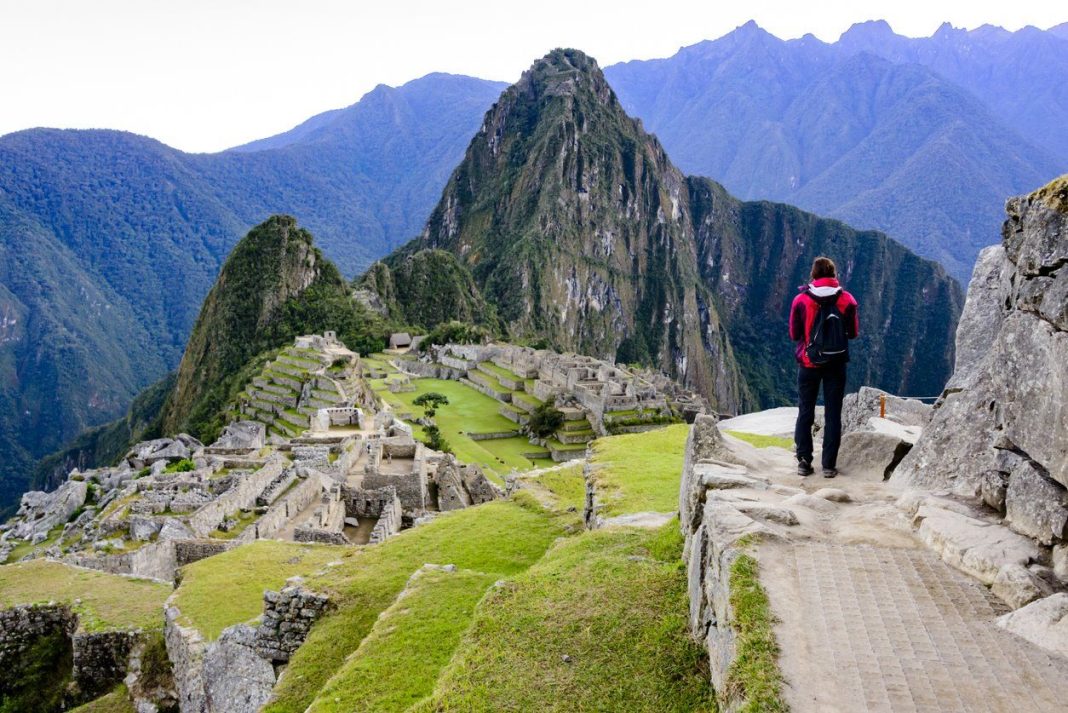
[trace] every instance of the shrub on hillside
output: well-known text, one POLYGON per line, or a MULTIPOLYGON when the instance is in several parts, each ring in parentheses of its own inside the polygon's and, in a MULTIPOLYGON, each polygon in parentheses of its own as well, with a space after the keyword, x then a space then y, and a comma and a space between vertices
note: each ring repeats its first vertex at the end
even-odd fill
POLYGON ((548 438, 564 425, 564 414, 551 402, 544 402, 535 408, 530 414, 529 420, 526 427, 529 434, 539 438, 548 438))

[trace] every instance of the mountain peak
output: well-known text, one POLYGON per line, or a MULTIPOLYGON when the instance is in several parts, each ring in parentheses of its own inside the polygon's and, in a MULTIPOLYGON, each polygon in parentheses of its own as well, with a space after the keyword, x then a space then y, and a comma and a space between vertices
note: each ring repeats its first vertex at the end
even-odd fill
POLYGON ((860 40, 866 42, 876 41, 895 36, 896 34, 888 22, 880 19, 856 23, 849 27, 840 37, 840 41, 847 42, 860 40))

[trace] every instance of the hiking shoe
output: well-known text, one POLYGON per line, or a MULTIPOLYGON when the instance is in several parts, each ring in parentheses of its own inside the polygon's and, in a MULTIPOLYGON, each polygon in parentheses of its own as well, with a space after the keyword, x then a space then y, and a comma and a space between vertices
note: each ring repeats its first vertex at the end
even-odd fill
POLYGON ((837 476, 838 472, 836 468, 824 468, 822 471, 823 477, 828 478, 833 478, 837 476))
POLYGON ((814 470, 811 464, 807 461, 803 460, 798 460, 797 472, 799 476, 805 477, 813 474, 814 470))

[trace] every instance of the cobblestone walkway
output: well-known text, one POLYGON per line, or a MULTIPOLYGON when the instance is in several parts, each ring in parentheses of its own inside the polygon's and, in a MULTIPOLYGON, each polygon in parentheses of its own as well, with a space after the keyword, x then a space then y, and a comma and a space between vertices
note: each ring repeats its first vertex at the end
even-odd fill
POLYGON ((861 712, 948 711, 1024 713, 1068 712, 1068 660, 1052 655, 997 627, 993 622, 1006 609, 987 589, 948 566, 929 551, 813 541, 763 545, 760 550, 761 575, 779 623, 776 631, 782 651, 781 664, 786 683, 785 691, 793 712, 861 712))

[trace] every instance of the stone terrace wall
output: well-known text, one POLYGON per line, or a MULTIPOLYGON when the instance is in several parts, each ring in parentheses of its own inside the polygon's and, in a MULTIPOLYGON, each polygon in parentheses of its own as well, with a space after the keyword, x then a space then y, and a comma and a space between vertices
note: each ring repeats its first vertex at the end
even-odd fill
POLYGON ((737 653, 730 585, 731 566, 743 554, 746 535, 760 534, 762 526, 716 495, 716 488, 742 483, 753 486, 756 482, 745 475, 745 468, 732 465, 733 457, 724 444, 714 416, 698 415, 687 439, 680 495, 680 526, 684 535, 684 558, 687 574, 689 606, 688 624, 692 636, 708 650, 711 681, 720 696, 723 711, 736 710, 744 704, 744 691, 735 691, 727 685, 728 673, 737 653))
POLYGON ((50 604, 48 605, 26 605, 0 611, 0 689, 7 683, 4 678, 13 662, 40 637, 60 632, 69 638, 77 628, 77 617, 67 606, 50 604))
POLYGON ((74 553, 62 558, 65 563, 115 574, 126 574, 169 582, 173 582, 176 569, 179 565, 176 559, 174 541, 164 540, 146 544, 134 551, 119 554, 101 555, 82 553, 74 553))
POLYGON ((110 691, 125 678, 129 665, 130 654, 142 636, 140 631, 114 631, 91 633, 80 632, 75 635, 73 641, 73 680, 80 694, 79 698, 85 700, 93 699, 110 691))

